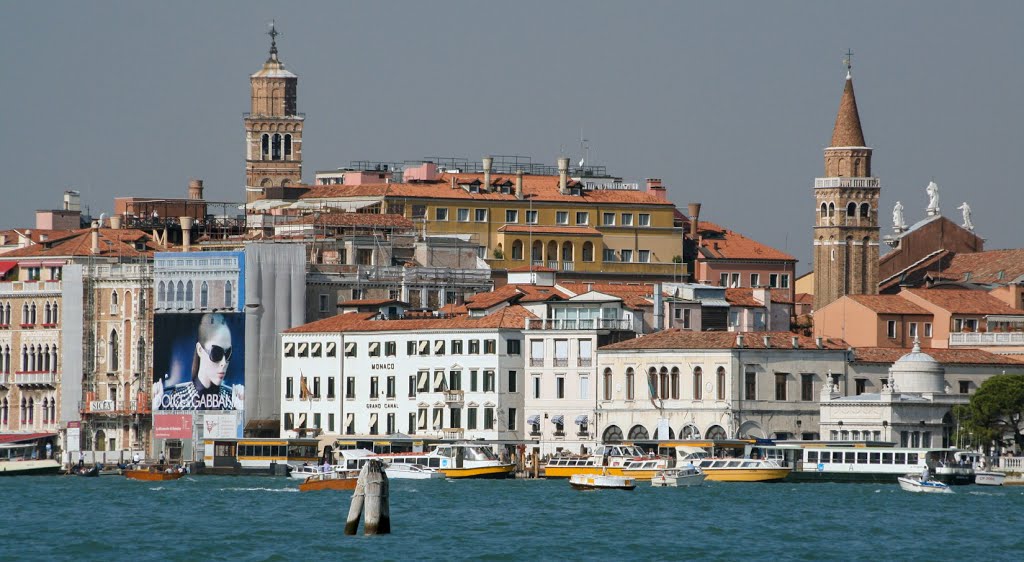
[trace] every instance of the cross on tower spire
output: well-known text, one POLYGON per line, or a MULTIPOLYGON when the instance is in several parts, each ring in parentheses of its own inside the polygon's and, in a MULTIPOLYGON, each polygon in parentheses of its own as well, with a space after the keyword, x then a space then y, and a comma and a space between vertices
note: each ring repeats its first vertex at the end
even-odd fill
POLYGON ((272 41, 270 50, 270 54, 272 58, 276 58, 277 53, 276 40, 276 36, 280 34, 276 30, 274 19, 269 23, 270 30, 266 33, 271 37, 272 41))
POLYGON ((843 61, 847 69, 847 79, 850 79, 851 75, 853 51, 849 48, 844 57, 843 61))

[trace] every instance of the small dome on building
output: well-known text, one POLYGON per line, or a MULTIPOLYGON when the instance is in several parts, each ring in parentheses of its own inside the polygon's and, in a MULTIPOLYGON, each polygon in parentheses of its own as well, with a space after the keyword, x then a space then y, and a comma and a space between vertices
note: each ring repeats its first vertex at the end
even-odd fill
POLYGON ((945 393, 945 386, 944 369, 938 361, 928 354, 921 351, 920 343, 916 340, 911 352, 903 356, 893 364, 889 371, 891 383, 895 383, 898 391, 902 393, 945 393))

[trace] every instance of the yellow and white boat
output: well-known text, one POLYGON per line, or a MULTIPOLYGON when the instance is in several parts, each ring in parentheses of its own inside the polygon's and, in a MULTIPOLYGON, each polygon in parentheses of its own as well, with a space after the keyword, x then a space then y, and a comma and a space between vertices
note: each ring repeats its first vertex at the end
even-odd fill
MULTIPOLYGON (((514 464, 501 462, 489 446, 469 443, 445 443, 439 445, 429 452, 413 452, 370 454, 342 451, 344 466, 349 469, 357 469, 369 459, 378 459, 384 461, 387 466, 394 467, 418 465, 427 471, 441 473, 444 477, 453 479, 470 478, 491 478, 498 479, 510 477, 514 471, 514 464)), ((389 468, 387 474, 391 477, 393 473, 389 468)))
POLYGON ((606 474, 616 476, 627 476, 637 480, 650 481, 658 471, 668 468, 668 458, 647 455, 640 447, 632 445, 609 445, 599 446, 592 455, 580 456, 559 456, 548 459, 544 472, 545 478, 568 478, 577 474, 606 474))
POLYGON ((769 459, 745 458, 722 459, 718 458, 709 458, 701 461, 699 467, 706 475, 706 481, 733 482, 776 482, 785 479, 793 469, 779 465, 776 461, 769 459))

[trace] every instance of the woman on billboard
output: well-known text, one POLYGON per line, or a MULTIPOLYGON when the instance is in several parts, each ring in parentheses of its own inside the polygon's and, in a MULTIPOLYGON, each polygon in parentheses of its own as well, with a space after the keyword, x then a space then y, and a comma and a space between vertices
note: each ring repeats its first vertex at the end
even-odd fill
POLYGON ((202 315, 199 323, 197 337, 192 358, 191 379, 164 390, 163 380, 156 380, 153 389, 153 410, 242 410, 244 406, 244 386, 240 384, 229 385, 224 383, 232 356, 232 336, 224 315, 212 313, 202 315))

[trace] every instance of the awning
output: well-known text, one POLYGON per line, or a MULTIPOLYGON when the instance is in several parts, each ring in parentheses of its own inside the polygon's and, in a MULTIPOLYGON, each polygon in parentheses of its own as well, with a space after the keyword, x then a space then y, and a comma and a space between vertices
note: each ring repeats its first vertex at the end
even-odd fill
POLYGON ((562 415, 556 415, 551 417, 552 424, 553 423, 557 425, 563 425, 564 423, 564 416, 562 415))
POLYGON ((536 425, 540 423, 540 415, 532 415, 527 418, 526 423, 529 425, 536 425))
POLYGON ((723 299, 711 298, 701 298, 700 301, 702 307, 723 307, 727 308, 730 306, 727 300, 723 299))
POLYGON ((578 425, 584 425, 588 423, 588 416, 586 415, 578 415, 575 419, 575 424, 578 425))
POLYGON ((12 269, 18 265, 17 262, 11 261, 4 261, 0 263, 0 277, 2 277, 8 273, 12 269))
POLYGON ((0 444, 7 443, 16 443, 54 437, 58 434, 54 433, 8 433, 6 434, 0 434, 0 444))

